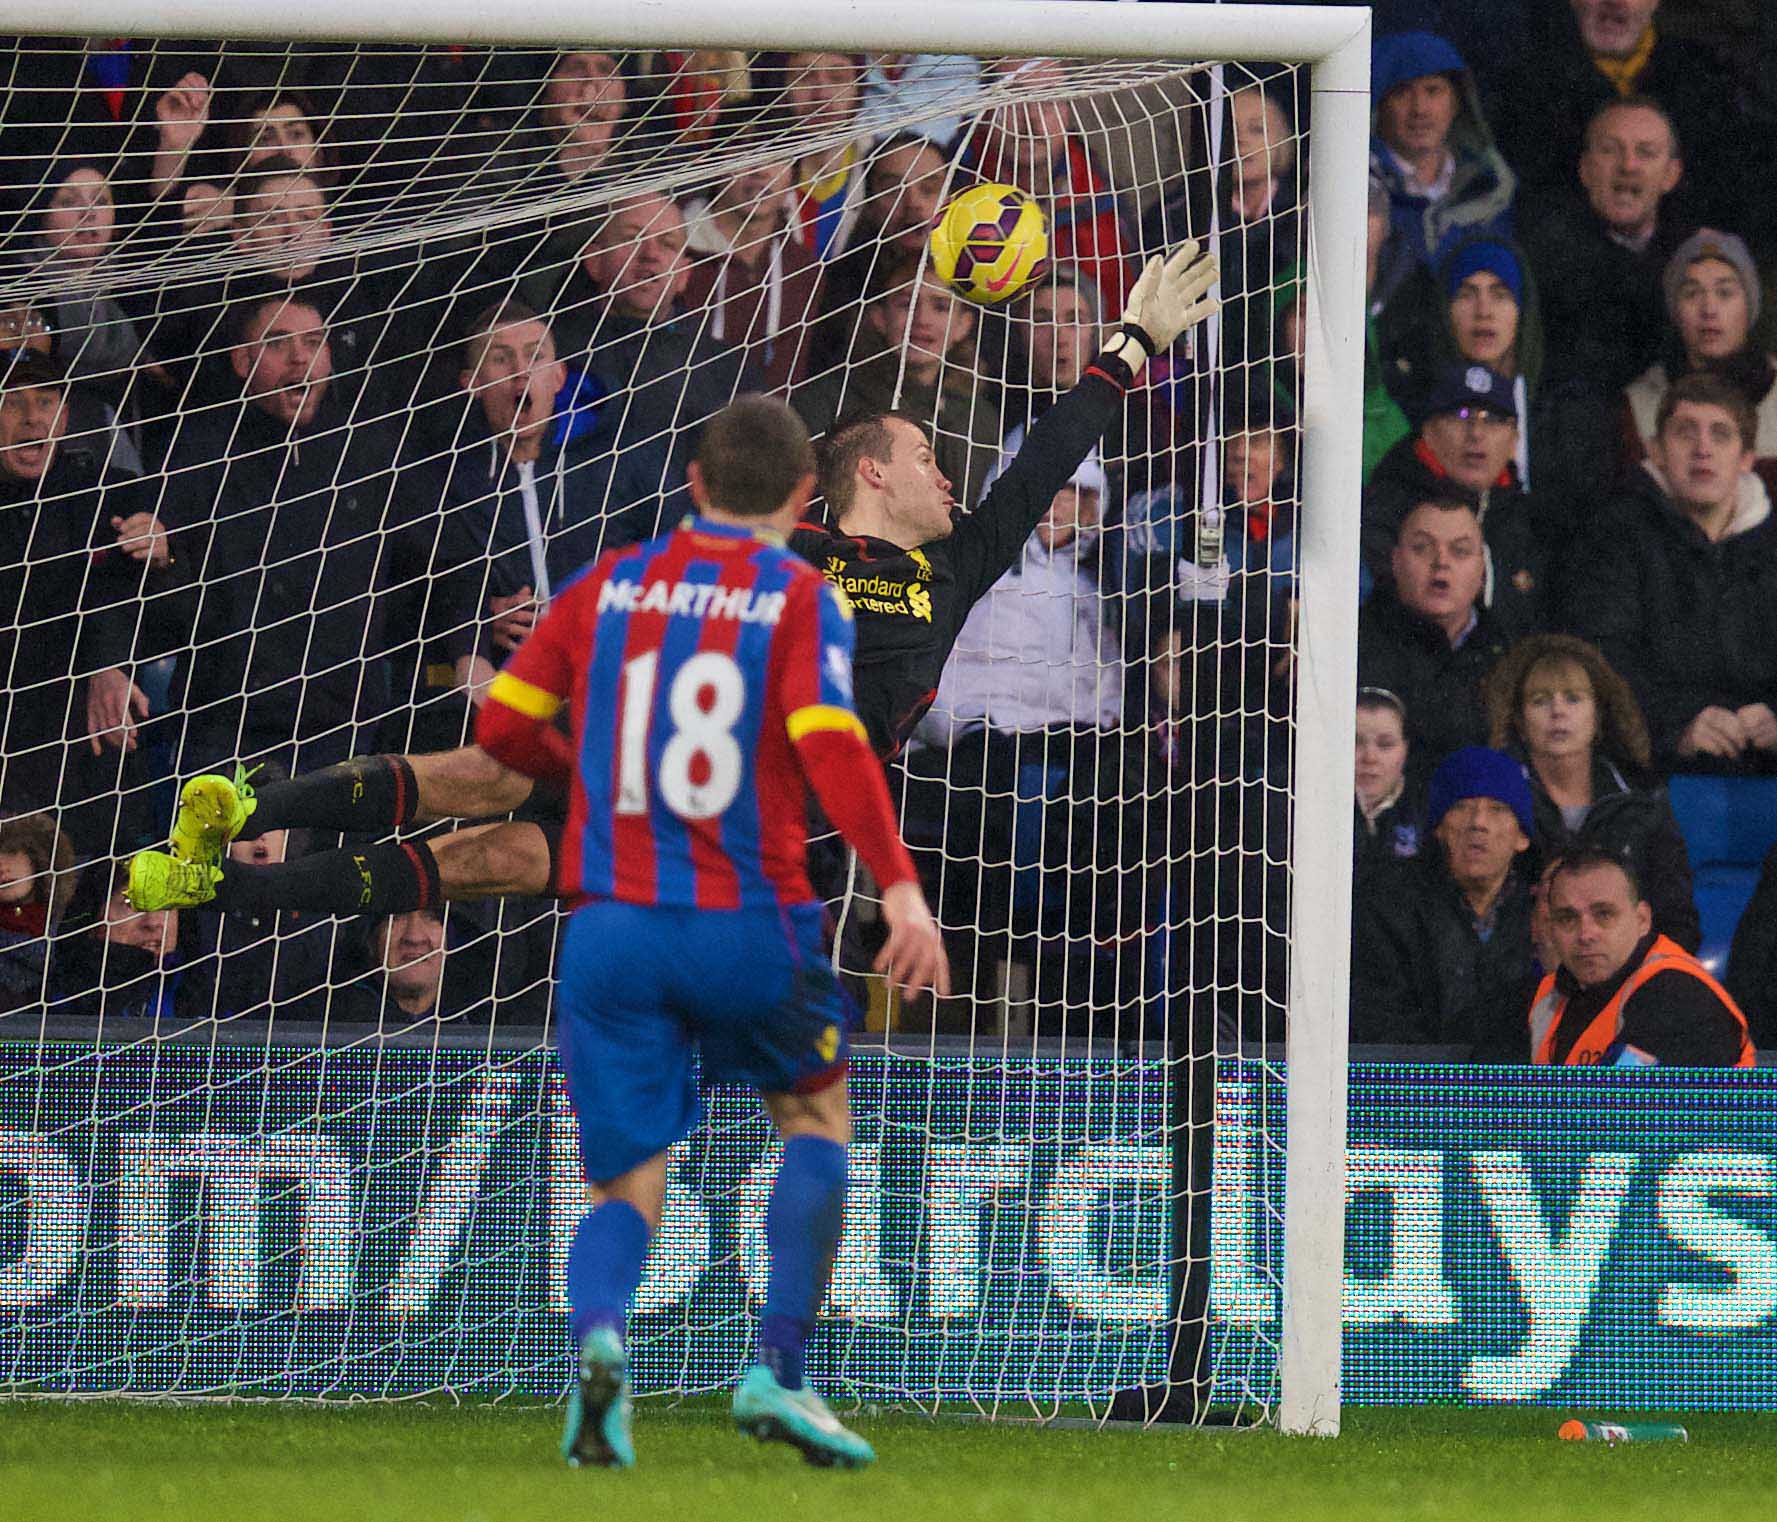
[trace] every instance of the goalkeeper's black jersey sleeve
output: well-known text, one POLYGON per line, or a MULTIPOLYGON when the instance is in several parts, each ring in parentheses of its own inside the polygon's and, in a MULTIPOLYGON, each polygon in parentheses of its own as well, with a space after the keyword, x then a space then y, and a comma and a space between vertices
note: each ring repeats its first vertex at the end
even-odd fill
POLYGON ((885 758, 897 752, 932 702, 943 667, 971 608, 1017 560, 1028 537, 1115 416, 1128 381, 1127 367, 1114 360, 1094 363, 1083 379, 1032 427, 1023 446, 973 512, 960 514, 951 536, 908 550, 885 540, 804 524, 792 535, 791 546, 848 596, 856 614, 854 681, 856 707, 877 753, 885 758))

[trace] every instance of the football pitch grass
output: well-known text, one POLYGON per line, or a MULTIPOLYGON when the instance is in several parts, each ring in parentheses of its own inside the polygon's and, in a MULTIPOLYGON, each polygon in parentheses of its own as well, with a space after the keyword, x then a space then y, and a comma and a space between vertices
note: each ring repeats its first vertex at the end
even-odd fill
POLYGON ((730 1430, 724 1404, 642 1405, 637 1422, 638 1468, 631 1472, 569 1471, 557 1459, 558 1409, 385 1405, 329 1408, 270 1404, 161 1406, 134 1403, 21 1401, 0 1404, 0 1515, 9 1521, 304 1522, 544 1522, 657 1518, 673 1522, 851 1522, 1000 1519, 1312 1522, 1315 1518, 1536 1519, 1540 1522, 1769 1518, 1777 1511, 1777 1450, 1768 1416, 1682 1416, 1693 1442, 1616 1448, 1557 1441, 1561 1409, 1364 1409, 1347 1411, 1344 1436, 1334 1441, 1281 1437, 1269 1431, 1080 1431, 892 1415, 854 1418, 880 1454, 877 1466, 860 1474, 810 1470, 789 1448, 757 1445, 730 1430))

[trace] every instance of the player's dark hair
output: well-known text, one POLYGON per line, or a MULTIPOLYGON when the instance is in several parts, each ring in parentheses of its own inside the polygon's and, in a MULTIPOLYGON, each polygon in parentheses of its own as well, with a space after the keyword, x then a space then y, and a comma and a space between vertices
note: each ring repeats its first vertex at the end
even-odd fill
POLYGON ((855 495, 855 477, 859 461, 868 458, 886 462, 893 454, 894 434, 888 423, 897 419, 912 425, 924 436, 925 425, 909 414, 897 411, 881 411, 855 415, 840 420, 825 436, 819 453, 818 488, 836 521, 851 508, 855 495))
POLYGON ((1727 412, 1735 424, 1744 448, 1750 450, 1756 447, 1758 420, 1755 408, 1743 390, 1724 376, 1708 371, 1697 371, 1681 378, 1668 387, 1657 407, 1655 434, 1661 436, 1680 404, 1715 406, 1727 412))
POLYGON ((1563 876, 1604 867, 1616 868, 1628 881, 1632 903, 1643 902, 1645 897, 1637 868, 1629 855, 1598 844, 1581 844, 1562 852, 1549 867, 1545 879, 1545 891, 1551 892, 1555 881, 1563 876))
POLYGON ((741 517, 765 517, 781 509, 803 479, 816 473, 815 455, 806 426, 795 412, 781 400, 756 393, 741 396, 708 420, 694 455, 712 505, 741 517))

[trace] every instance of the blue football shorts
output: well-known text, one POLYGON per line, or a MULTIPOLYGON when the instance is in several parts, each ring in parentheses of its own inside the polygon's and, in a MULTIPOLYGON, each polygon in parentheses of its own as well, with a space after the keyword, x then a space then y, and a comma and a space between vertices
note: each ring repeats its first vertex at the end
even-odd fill
POLYGON ((558 965, 559 1054, 577 1122, 586 1177, 596 1184, 623 1174, 688 1135, 702 1120, 696 1055, 704 1083, 743 1083, 766 1093, 815 1090, 838 1079, 846 1069, 855 1005, 830 968, 824 905, 813 903, 762 909, 718 910, 648 906, 601 899, 579 907, 569 920, 558 965))

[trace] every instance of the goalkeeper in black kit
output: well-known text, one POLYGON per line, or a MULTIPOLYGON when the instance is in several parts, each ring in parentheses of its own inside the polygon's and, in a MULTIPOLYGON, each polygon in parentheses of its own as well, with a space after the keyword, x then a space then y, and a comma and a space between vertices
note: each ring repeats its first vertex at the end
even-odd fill
POLYGON ((1056 496, 1106 431, 1147 360, 1215 308, 1216 261, 1188 241, 1167 260, 1152 259, 1132 291, 1121 322, 1075 386, 1033 426, 1020 450, 973 512, 959 512, 921 423, 892 412, 841 421, 821 448, 820 487, 837 530, 803 524, 792 537, 791 546, 851 598, 858 623, 853 676, 857 706, 876 751, 885 758, 897 752, 932 702, 941 672, 971 609, 1013 564, 1056 496))
MULTIPOLYGON (((1119 323, 1077 384, 1033 426, 1023 446, 974 511, 960 513, 921 424, 892 412, 845 421, 823 443, 820 483, 836 529, 803 526, 791 545, 851 598, 857 616, 853 679, 857 709, 879 756, 893 756, 928 707, 969 610, 1014 562, 1055 496, 1104 433, 1147 361, 1216 309, 1217 262, 1190 240, 1168 258, 1152 258, 1133 288, 1119 323)), ((559 811, 531 806, 537 817, 482 824, 432 838, 313 853, 292 863, 258 866, 229 861, 226 846, 276 828, 307 827, 380 837, 443 819, 490 819, 531 803, 532 782, 473 747, 425 755, 365 757, 253 791, 243 776, 202 775, 185 784, 169 850, 140 852, 131 860, 128 895, 137 910, 211 906, 220 911, 287 909, 346 915, 403 913, 452 900, 555 893, 554 866, 564 822, 559 811)))

